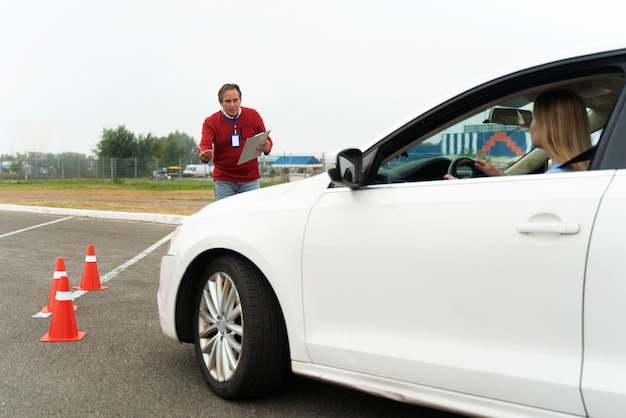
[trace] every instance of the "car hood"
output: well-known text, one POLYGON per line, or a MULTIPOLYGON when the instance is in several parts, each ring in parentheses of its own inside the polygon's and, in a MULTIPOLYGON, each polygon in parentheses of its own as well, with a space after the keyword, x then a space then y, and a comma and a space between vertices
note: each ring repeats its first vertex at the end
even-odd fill
POLYGON ((311 209, 330 184, 330 179, 325 172, 308 179, 268 187, 230 197, 208 205, 200 211, 184 219, 175 232, 170 242, 168 254, 177 256, 181 265, 187 265, 197 257, 204 253, 216 250, 224 250, 237 253, 250 260, 266 273, 275 273, 282 267, 271 261, 271 254, 285 254, 285 260, 300 258, 303 235, 311 209))
POLYGON ((188 217, 184 222, 193 222, 200 218, 212 217, 220 215, 231 215, 235 213, 255 212, 261 205, 265 207, 272 205, 274 201, 285 195, 292 194, 296 195, 311 194, 318 194, 328 187, 331 181, 326 172, 307 179, 266 187, 249 192, 239 194, 210 204, 206 206, 198 212, 188 217))

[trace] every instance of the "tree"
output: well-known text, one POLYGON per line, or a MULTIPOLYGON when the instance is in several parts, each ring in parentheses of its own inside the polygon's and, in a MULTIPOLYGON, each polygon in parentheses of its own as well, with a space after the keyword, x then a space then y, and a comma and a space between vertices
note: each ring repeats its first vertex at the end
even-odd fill
POLYGON ((167 137, 163 138, 163 146, 162 151, 164 154, 162 157, 181 159, 185 159, 192 158, 197 156, 197 145, 192 137, 184 133, 177 131, 173 133, 170 133, 167 137))
POLYGON ((102 139, 96 146, 96 153, 99 158, 108 158, 122 160, 137 158, 140 159, 148 159, 157 158, 165 164, 177 164, 180 160, 189 161, 195 158, 197 159, 197 145, 194 139, 188 135, 178 131, 171 133, 166 137, 157 138, 151 134, 135 136, 132 132, 128 131, 124 125, 120 125, 117 129, 103 129, 102 135, 102 139))
POLYGON ((158 158, 162 153, 162 146, 161 141, 158 137, 153 137, 151 133, 148 133, 147 136, 139 135, 137 142, 137 155, 141 158, 158 158))
POLYGON ((96 151, 99 158, 117 158, 122 159, 136 157, 138 149, 137 145, 138 143, 133 133, 127 130, 124 125, 120 125, 117 129, 103 129, 102 135, 102 139, 96 146, 96 151))

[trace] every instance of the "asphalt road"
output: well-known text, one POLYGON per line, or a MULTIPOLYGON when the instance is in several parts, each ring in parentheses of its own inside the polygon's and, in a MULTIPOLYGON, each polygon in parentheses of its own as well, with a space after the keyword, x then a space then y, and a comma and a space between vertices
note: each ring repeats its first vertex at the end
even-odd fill
POLYGON ((323 383, 294 377, 283 391, 271 397, 236 403, 222 400, 209 391, 197 365, 192 345, 177 343, 161 334, 156 304, 160 258, 166 251, 168 236, 176 227, 172 224, 89 218, 79 216, 0 211, 0 409, 0 416, 15 417, 55 416, 74 417, 96 416, 101 417, 346 417, 457 417, 451 414, 408 405, 323 383), (40 342, 40 338, 50 330, 50 319, 39 312, 47 303, 57 258, 63 257, 71 286, 81 285, 87 246, 94 245, 99 275, 106 290, 73 293, 77 330, 86 332, 85 338, 76 342, 40 342))

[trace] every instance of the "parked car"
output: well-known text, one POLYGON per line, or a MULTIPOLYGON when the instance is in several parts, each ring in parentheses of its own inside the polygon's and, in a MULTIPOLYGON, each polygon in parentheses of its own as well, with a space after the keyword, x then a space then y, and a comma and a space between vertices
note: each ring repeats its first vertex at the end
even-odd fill
POLYGON ((174 165, 175 166, 171 166, 167 167, 167 173, 170 178, 180 178, 182 173, 182 169, 180 166, 174 165))
MULTIPOLYGON (((161 261, 158 305, 162 332, 176 340, 194 344, 199 365, 210 389, 223 398, 239 399, 268 394, 280 388, 290 373, 345 386, 405 402, 481 416, 573 416, 614 417, 626 415, 626 284, 624 273, 626 193, 626 49, 581 54, 525 67, 460 92, 449 91, 444 101, 365 146, 338 152, 331 170, 303 181, 278 185, 224 199, 185 219, 177 228, 161 261), (602 133, 587 171, 542 175, 550 163, 544 150, 532 148, 528 131, 534 99, 541 93, 554 88, 572 89, 585 99, 592 131, 602 133), (464 158, 486 158, 501 164, 508 176, 475 177, 458 163, 464 158), (465 179, 443 180, 450 170, 465 179)), ((432 80, 444 90, 447 84, 432 80)))
POLYGON ((164 169, 154 170, 151 176, 155 179, 169 179, 171 178, 168 174, 166 169, 164 169))

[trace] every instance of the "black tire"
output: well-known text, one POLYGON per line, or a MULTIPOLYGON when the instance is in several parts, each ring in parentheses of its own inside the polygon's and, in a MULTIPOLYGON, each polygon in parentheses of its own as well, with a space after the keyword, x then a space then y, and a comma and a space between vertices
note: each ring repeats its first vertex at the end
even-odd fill
POLYGON ((210 263, 205 270, 197 291, 195 323, 194 329, 196 354, 204 377, 213 392, 224 399, 242 399, 270 394, 280 388, 289 373, 289 353, 284 320, 275 295, 263 275, 248 262, 233 256, 222 256, 210 263))

